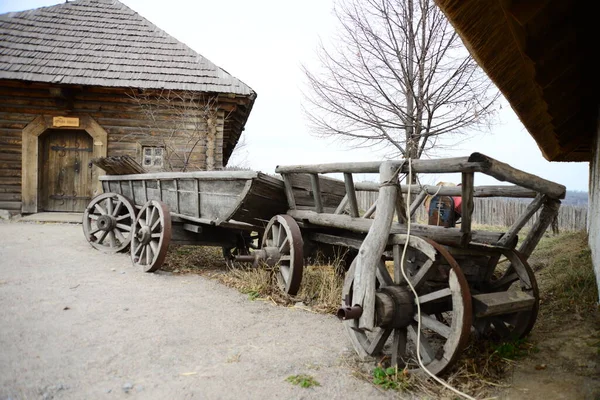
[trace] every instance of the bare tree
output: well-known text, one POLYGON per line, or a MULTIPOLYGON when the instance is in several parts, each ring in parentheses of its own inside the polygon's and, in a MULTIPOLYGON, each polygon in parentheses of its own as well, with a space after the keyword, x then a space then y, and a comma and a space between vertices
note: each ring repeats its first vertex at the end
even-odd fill
MULTIPOLYGON (((153 136, 144 135, 133 139, 147 146, 156 146, 163 149, 163 164, 160 169, 168 171, 183 171, 203 169, 211 170, 222 167, 214 165, 217 130, 217 126, 219 119, 218 96, 214 96, 187 91, 173 91, 169 90, 140 92, 133 89, 129 96, 138 106, 144 118, 144 127, 146 132, 153 132, 153 136), (198 155, 204 150, 205 165, 201 165, 198 155)), ((223 118, 223 124, 230 114, 226 114, 220 118, 223 118)), ((122 139, 130 140, 132 135, 128 135, 122 139)))
POLYGON ((499 96, 498 91, 465 49, 460 39, 443 14, 431 0, 338 0, 334 12, 341 25, 341 29, 332 49, 321 43, 318 54, 322 67, 317 73, 303 67, 310 88, 304 108, 314 130, 319 135, 347 140, 354 146, 381 146, 389 150, 389 156, 418 159, 434 148, 440 148, 443 143, 442 137, 451 134, 465 134, 489 124, 494 111, 493 105, 499 96))

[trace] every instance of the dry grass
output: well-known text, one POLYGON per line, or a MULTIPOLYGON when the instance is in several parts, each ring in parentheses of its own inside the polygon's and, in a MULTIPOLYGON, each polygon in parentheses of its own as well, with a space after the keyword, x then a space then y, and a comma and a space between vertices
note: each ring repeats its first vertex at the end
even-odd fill
POLYGON ((591 257, 591 252, 587 243, 587 234, 583 232, 568 232, 559 235, 543 238, 530 258, 530 264, 536 273, 543 305, 541 309, 542 313, 567 312, 565 311, 577 312, 590 311, 597 307, 598 292, 591 257))

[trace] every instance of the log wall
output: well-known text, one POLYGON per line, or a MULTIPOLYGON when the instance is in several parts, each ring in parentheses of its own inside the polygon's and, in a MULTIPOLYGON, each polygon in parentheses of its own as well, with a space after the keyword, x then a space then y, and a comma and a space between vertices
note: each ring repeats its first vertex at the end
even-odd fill
MULTIPOLYGON (((156 113, 156 122, 151 122, 131 97, 132 89, 125 88, 121 89, 93 87, 73 87, 11 81, 0 81, 0 209, 21 211, 21 192, 22 130, 38 116, 67 116, 78 117, 89 116, 108 132, 108 144, 107 155, 112 156, 129 155, 142 164, 141 146, 160 146, 163 139, 173 135, 174 120, 181 117, 166 109, 156 113), (57 94, 55 89, 62 89, 61 93, 57 94)), ((193 145, 188 170, 213 169, 221 169, 231 150, 232 134, 230 126, 226 126, 225 115, 232 115, 239 105, 233 104, 240 99, 224 99, 230 102, 223 104, 223 109, 218 112, 216 120, 203 127, 209 134, 201 141, 193 145)), ((190 148, 189 138, 175 135, 173 142, 177 149, 190 148)), ((197 121, 189 121, 188 129, 198 129, 197 121)), ((182 166, 182 161, 175 161, 174 168, 182 166)), ((234 114, 231 124, 238 123, 234 114)))

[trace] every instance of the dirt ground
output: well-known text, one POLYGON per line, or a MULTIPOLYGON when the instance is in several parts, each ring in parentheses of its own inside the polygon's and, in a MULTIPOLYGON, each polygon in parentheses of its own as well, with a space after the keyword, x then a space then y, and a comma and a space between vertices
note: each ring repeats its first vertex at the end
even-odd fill
POLYGON ((390 398, 368 383, 353 377, 343 361, 349 350, 342 326, 336 318, 249 300, 247 296, 196 275, 176 276, 161 274, 146 274, 134 268, 127 254, 105 255, 90 247, 83 237, 80 225, 12 223, 0 222, 0 399, 111 399, 128 398, 151 399, 345 399, 390 398), (292 385, 285 378, 298 374, 311 374, 320 385, 306 389, 292 385))
MULTIPOLYGON (((249 300, 248 296, 197 275, 145 274, 133 267, 127 254, 105 255, 91 248, 82 235, 81 225, 4 222, 0 221, 0 399, 111 399, 128 398, 151 399, 340 399, 395 398, 402 395, 382 391, 352 375, 353 367, 346 361, 354 357, 341 324, 335 317, 249 300), (309 374, 321 385, 305 389, 291 384, 285 379, 296 374, 309 374)), ((577 315, 569 322, 553 321, 535 327, 532 339, 539 351, 516 363, 515 372, 509 378, 510 388, 499 387, 498 399, 600 399, 598 355, 598 316, 577 315)))

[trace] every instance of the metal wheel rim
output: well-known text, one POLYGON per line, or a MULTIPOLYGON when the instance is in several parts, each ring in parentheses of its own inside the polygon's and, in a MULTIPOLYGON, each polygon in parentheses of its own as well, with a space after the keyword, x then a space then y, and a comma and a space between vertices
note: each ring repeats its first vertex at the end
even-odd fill
POLYGON ((97 196, 91 200, 84 212, 83 216, 82 225, 85 239, 95 248, 106 253, 113 253, 125 251, 129 248, 132 236, 132 229, 136 216, 136 209, 132 201, 120 194, 114 193, 106 193, 97 196))
MULTIPOLYGON (((426 369, 435 374, 439 374, 448 368, 457 360, 469 340, 472 315, 472 308, 469 287, 462 271, 452 256, 440 245, 428 239, 410 236, 409 247, 414 244, 421 246, 427 246, 436 253, 436 259, 441 256, 450 266, 448 277, 448 285, 451 290, 452 314, 451 322, 434 321, 435 316, 422 313, 422 320, 426 320, 427 326, 422 322, 421 331, 421 353, 426 369), (426 360, 428 352, 424 351, 423 347, 431 347, 429 339, 435 335, 442 337, 437 331, 432 331, 431 327, 448 335, 443 345, 440 345, 435 355, 426 360), (424 329, 433 332, 429 337, 423 333, 424 329)), ((344 326, 356 350, 363 359, 374 358, 389 358, 400 367, 409 365, 408 369, 415 373, 423 373, 416 362, 416 355, 414 351, 416 340, 417 325, 415 308, 415 319, 407 328, 376 328, 374 332, 368 333, 357 329, 358 325, 358 320, 344 320, 344 326), (401 355, 403 346, 406 353, 411 345, 413 349, 413 357, 409 354, 401 355)), ((398 282, 389 275, 384 263, 379 263, 377 270, 377 281, 380 287, 395 285, 406 285, 406 282, 398 282)), ((343 300, 352 293, 353 276, 356 266, 355 260, 347 272, 342 295, 343 300)), ((423 282, 416 291, 420 295, 424 291, 423 282)), ((399 238, 395 243, 402 245, 403 240, 399 237, 406 235, 395 235, 399 238)), ((437 268, 434 261, 430 268, 437 268)), ((412 275, 411 280, 417 278, 412 275)))
POLYGON ((296 295, 299 290, 302 278, 303 268, 303 241, 299 226, 292 217, 285 215, 277 215, 270 220, 265 230, 262 242, 262 247, 277 247, 281 256, 278 262, 279 268, 277 274, 278 283, 281 290, 290 295, 296 295))
POLYGON ((172 234, 171 219, 168 207, 166 204, 156 200, 151 200, 145 204, 139 212, 134 224, 132 232, 131 249, 131 258, 134 265, 141 268, 145 272, 153 272, 160 269, 165 260, 172 234))

